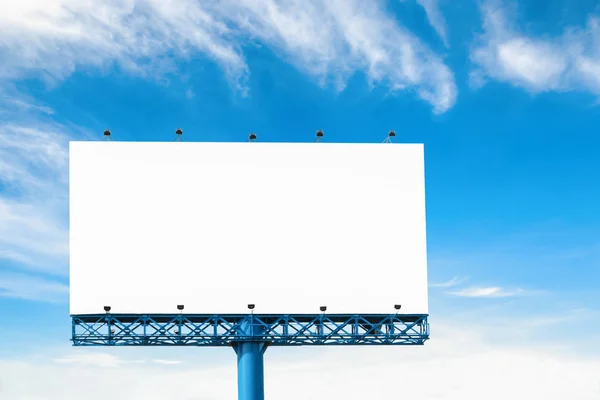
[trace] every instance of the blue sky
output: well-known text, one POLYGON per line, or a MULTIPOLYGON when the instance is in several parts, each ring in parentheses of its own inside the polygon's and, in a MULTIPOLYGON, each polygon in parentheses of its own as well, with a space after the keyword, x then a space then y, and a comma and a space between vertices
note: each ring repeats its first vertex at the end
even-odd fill
MULTIPOLYGON (((108 365, 129 365, 126 357, 187 360, 196 369, 196 362, 182 351, 149 355, 131 350, 82 353, 69 348, 68 285, 68 140, 101 140, 103 129, 110 128, 115 140, 172 140, 175 128, 183 128, 185 141, 244 141, 251 130, 263 141, 311 141, 319 128, 330 142, 382 142, 390 128, 397 132, 396 142, 425 142, 432 339, 428 357, 434 360, 450 348, 463 349, 447 357, 455 361, 479 348, 487 358, 483 370, 504 354, 529 355, 529 375, 544 359, 560 360, 582 380, 578 399, 597 398, 600 383, 581 377, 599 369, 598 364, 587 364, 590 354, 598 355, 600 287, 600 195, 599 126, 600 118, 600 8, 595 1, 456 1, 444 0, 248 1, 196 2, 154 1, 97 2, 58 0, 0 4, 0 288, 1 370, 15 371, 16 365, 28 374, 56 379, 53 368, 101 368, 108 365)), ((67 393, 59 384, 50 391, 58 398, 78 398, 77 388, 67 393)), ((158 362, 176 382, 189 372, 158 362)), ((520 383, 538 396, 542 378, 520 383)), ((472 387, 458 384, 456 395, 479 397, 472 387)), ((139 365, 127 372, 140 375, 154 368, 139 365)), ((203 359, 219 359, 224 353, 208 351, 203 359)), ((304 356, 307 374, 313 368, 304 356)), ((461 369, 450 360, 447 369, 461 369)), ((570 370, 555 372, 563 378, 570 370)))

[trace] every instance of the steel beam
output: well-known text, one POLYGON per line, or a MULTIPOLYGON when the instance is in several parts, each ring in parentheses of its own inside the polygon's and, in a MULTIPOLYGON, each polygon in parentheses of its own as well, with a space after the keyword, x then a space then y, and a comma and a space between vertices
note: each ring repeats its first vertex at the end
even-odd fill
POLYGON ((329 345, 422 345, 429 337, 428 315, 385 314, 345 315, 311 314, 254 315, 250 314, 218 314, 214 315, 200 314, 107 314, 72 315, 72 341, 74 346, 231 346, 237 343, 248 341, 267 343, 272 346, 329 345), (252 327, 249 331, 248 324, 252 327))

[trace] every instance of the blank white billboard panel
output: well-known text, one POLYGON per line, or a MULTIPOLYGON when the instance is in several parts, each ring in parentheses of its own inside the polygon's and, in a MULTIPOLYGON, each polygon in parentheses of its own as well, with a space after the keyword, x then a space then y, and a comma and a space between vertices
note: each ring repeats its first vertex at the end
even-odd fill
POLYGON ((415 144, 335 144, 95 142, 70 142, 70 305, 72 314, 103 313, 103 306, 110 305, 113 313, 177 313, 176 305, 185 304, 185 313, 247 313, 248 303, 256 304, 255 313, 319 313, 319 306, 327 305, 327 313, 395 313, 394 304, 402 304, 402 313, 428 313, 423 145, 415 144))

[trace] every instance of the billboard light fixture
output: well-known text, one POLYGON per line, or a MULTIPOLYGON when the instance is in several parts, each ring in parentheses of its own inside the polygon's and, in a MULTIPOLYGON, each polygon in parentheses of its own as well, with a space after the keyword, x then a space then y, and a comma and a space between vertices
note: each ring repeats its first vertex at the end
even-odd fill
POLYGON ((383 143, 392 143, 392 138, 396 136, 396 133, 392 130, 390 130, 386 138, 383 143))
POLYGON ((314 141, 319 142, 323 139, 324 135, 323 131, 322 130, 318 130, 316 133, 316 140, 314 141))

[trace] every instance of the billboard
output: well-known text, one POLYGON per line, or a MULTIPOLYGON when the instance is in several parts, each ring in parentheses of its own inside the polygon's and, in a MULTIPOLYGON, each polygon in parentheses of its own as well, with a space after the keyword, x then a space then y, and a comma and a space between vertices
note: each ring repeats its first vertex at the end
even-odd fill
POLYGON ((248 313, 247 304, 256 304, 255 314, 318 314, 320 306, 327 306, 327 313, 395 313, 394 304, 402 304, 402 314, 424 314, 428 313, 424 171, 424 157, 422 144, 391 144, 119 142, 70 142, 70 314, 104 313, 103 306, 111 306, 113 313, 177 313, 177 304, 185 305, 184 313, 221 314, 248 313))

